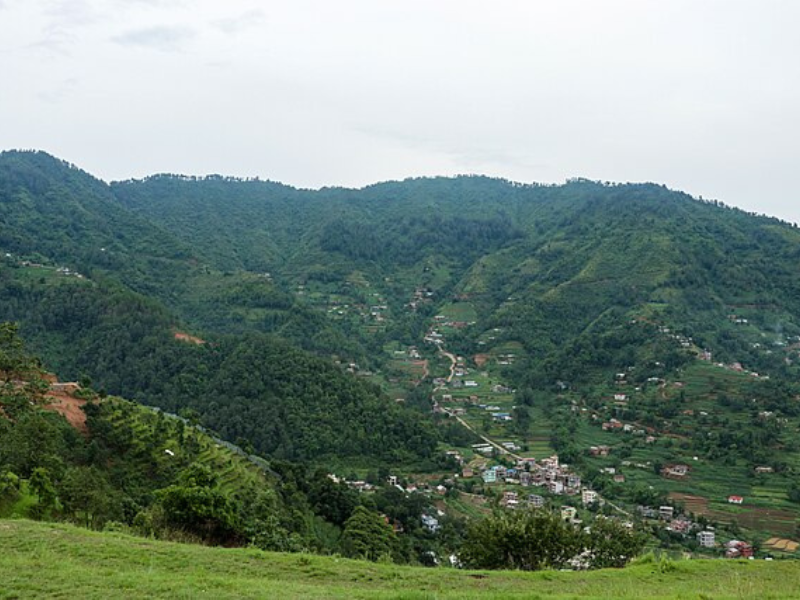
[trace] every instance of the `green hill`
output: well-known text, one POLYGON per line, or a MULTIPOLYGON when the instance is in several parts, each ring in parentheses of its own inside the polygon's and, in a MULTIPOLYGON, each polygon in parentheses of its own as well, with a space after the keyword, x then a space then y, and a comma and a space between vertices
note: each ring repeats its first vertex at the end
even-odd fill
MULTIPOLYGON (((742 526, 748 536, 794 535, 800 511, 800 385, 800 232, 795 226, 702 200, 653 184, 610 184, 576 179, 559 186, 525 185, 483 177, 412 179, 353 189, 299 190, 275 182, 162 175, 108 185, 42 153, 5 153, 0 156, 1 250, 10 254, 0 265, 0 311, 16 321, 48 364, 70 377, 87 376, 99 387, 175 412, 190 408, 223 437, 274 456, 364 471, 378 467, 451 479, 454 465, 436 459, 446 449, 472 460, 476 433, 518 448, 518 454, 539 458, 556 450, 592 486, 632 511, 640 504, 672 502, 715 522, 742 526), (459 409, 469 430, 447 415, 431 415, 433 394, 443 407, 459 409), (209 342, 195 347, 172 339, 176 330, 189 332, 209 342), (665 477, 661 469, 678 464, 692 467, 684 478, 665 477), (54 268, 63 264, 87 276, 67 278, 54 268), (745 496, 744 506, 729 506, 728 495, 745 496), (437 345, 462 358, 456 368, 437 345), (608 457, 589 454, 598 445, 609 446, 608 457), (109 247, 120 260, 107 262, 109 247)), ((477 478, 451 484, 462 491, 493 492, 477 478)))
POLYGON ((537 573, 464 571, 455 569, 428 569, 379 564, 328 557, 271 553, 250 549, 223 549, 153 541, 115 533, 95 533, 65 525, 3 520, 0 524, 0 576, 2 597, 28 597, 79 596, 83 598, 106 598, 113 594, 130 598, 176 597, 221 598, 389 598, 419 599, 440 598, 580 598, 584 599, 633 598, 785 599, 800 597, 796 583, 800 576, 800 565, 795 561, 735 561, 709 560, 635 564, 627 569, 568 573, 548 571, 537 573))

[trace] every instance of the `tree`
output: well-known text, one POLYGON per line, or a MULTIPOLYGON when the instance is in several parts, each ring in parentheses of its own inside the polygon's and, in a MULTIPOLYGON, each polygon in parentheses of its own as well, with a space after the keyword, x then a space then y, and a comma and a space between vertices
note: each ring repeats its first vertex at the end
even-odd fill
POLYGON ((353 558, 360 558, 375 561, 385 556, 391 556, 395 548, 396 540, 395 535, 391 527, 378 513, 372 512, 363 506, 357 506, 346 522, 342 536, 341 545, 344 555, 353 558))
POLYGON ((578 554, 581 547, 581 538, 579 530, 562 520, 558 515, 542 510, 531 510, 510 512, 497 512, 492 516, 471 524, 460 553, 461 559, 469 568, 537 570, 548 568, 563 568, 568 560, 578 554))
POLYGON ((537 570, 550 568, 557 569, 566 567, 571 559, 581 559, 589 568, 622 567, 643 548, 644 537, 613 520, 601 517, 594 521, 588 534, 563 520, 556 514, 539 509, 530 509, 525 511, 499 512, 470 526, 459 557, 470 568, 537 570))
POLYGON ((600 517, 592 523, 585 545, 590 554, 589 563, 591 568, 622 568, 635 556, 641 552, 646 540, 644 536, 624 526, 616 520, 600 517))
POLYGON ((6 384, 15 379, 25 379, 33 372, 37 372, 37 364, 35 360, 26 354, 22 340, 18 336, 18 326, 14 323, 5 322, 0 324, 0 373, 6 384))
POLYGON ((217 488, 217 479, 205 465, 192 464, 178 476, 180 484, 167 487, 156 492, 167 525, 195 534, 208 541, 223 543, 236 539, 240 533, 239 507, 234 501, 217 488))
POLYGON ((104 522, 114 518, 121 514, 120 505, 113 489, 101 472, 96 467, 82 467, 78 466, 67 470, 59 489, 59 497, 62 503, 64 510, 74 518, 79 520, 87 527, 93 526, 101 527, 104 522))
POLYGON ((55 508, 57 498, 56 491, 51 479, 50 474, 46 468, 38 467, 33 472, 29 481, 29 485, 31 489, 38 497, 38 503, 36 507, 36 513, 34 516, 41 518, 49 511, 55 508))

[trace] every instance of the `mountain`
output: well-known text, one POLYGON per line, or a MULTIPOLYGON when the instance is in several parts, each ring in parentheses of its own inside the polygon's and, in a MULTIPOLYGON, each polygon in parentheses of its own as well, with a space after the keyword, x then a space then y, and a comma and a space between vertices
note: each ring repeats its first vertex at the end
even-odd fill
POLYGON ((263 331, 273 330, 330 356, 331 344, 340 354, 352 345, 341 332, 328 328, 323 316, 295 303, 290 295, 277 291, 270 282, 243 274, 225 276, 198 262, 190 252, 171 252, 186 246, 158 227, 120 207, 106 185, 71 166, 41 153, 4 153, 0 156, 3 257, 0 261, 0 310, 4 319, 18 321, 32 348, 63 378, 90 378, 97 388, 171 410, 199 410, 204 422, 231 440, 245 440, 263 454, 295 459, 347 458, 361 462, 428 459, 437 440, 420 416, 387 399, 374 385, 353 378, 331 363, 263 331), (201 304, 216 312, 228 331, 222 335, 209 328, 206 343, 194 344, 178 340, 186 323, 174 305, 195 306, 186 296, 202 296, 201 304), (274 309, 250 326, 238 311, 244 304, 257 310, 274 309))
MULTIPOLYGON (((443 448, 480 470, 488 465, 471 446, 483 435, 500 450, 488 463, 558 454, 594 488, 632 510, 638 505, 667 503, 718 523, 736 523, 756 533, 793 534, 800 498, 799 400, 800 296, 800 233, 796 226, 688 196, 656 184, 614 184, 572 179, 563 185, 526 185, 484 177, 413 179, 353 189, 304 190, 266 181, 170 175, 106 184, 41 152, 0 154, 3 215, 0 250, 9 253, 0 270, 0 309, 16 321, 49 366, 72 377, 87 375, 97 386, 171 411, 194 410, 223 437, 272 456, 361 469, 379 466, 452 479, 452 463, 440 462, 443 448), (746 497, 744 508, 728 507, 727 496, 746 497), (66 266, 86 277, 64 276, 55 266, 66 266), (674 465, 686 466, 683 477, 672 477, 674 465), (118 261, 103 262, 110 247, 118 261)), ((492 498, 490 486, 477 477, 451 485, 482 498, 492 498)))

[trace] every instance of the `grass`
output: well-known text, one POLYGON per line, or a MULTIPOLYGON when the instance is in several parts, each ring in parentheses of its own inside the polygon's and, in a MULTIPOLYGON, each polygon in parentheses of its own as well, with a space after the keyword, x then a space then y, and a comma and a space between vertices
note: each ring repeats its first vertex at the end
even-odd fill
POLYGON ((479 572, 444 568, 436 569, 414 568, 309 555, 268 553, 250 549, 224 549, 154 541, 115 533, 97 533, 62 524, 49 524, 26 521, 0 521, 0 598, 36 597, 125 598, 180 597, 203 598, 402 598, 406 599, 493 598, 752 598, 767 599, 800 597, 800 561, 739 561, 707 560, 670 562, 668 569, 657 561, 644 561, 627 569, 586 572, 479 572))

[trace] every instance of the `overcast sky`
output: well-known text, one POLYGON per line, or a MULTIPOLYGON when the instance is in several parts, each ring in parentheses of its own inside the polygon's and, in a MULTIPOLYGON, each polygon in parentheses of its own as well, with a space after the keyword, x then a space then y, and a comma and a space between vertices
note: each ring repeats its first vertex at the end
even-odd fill
POLYGON ((157 172, 258 176, 305 187, 364 184, 419 175, 482 173, 520 181, 559 182, 574 176, 616 181, 654 181, 704 197, 800 222, 800 0, 293 0, 260 2, 239 0, 0 0, 0 148, 39 148, 64 158, 106 180, 139 177, 157 172))

